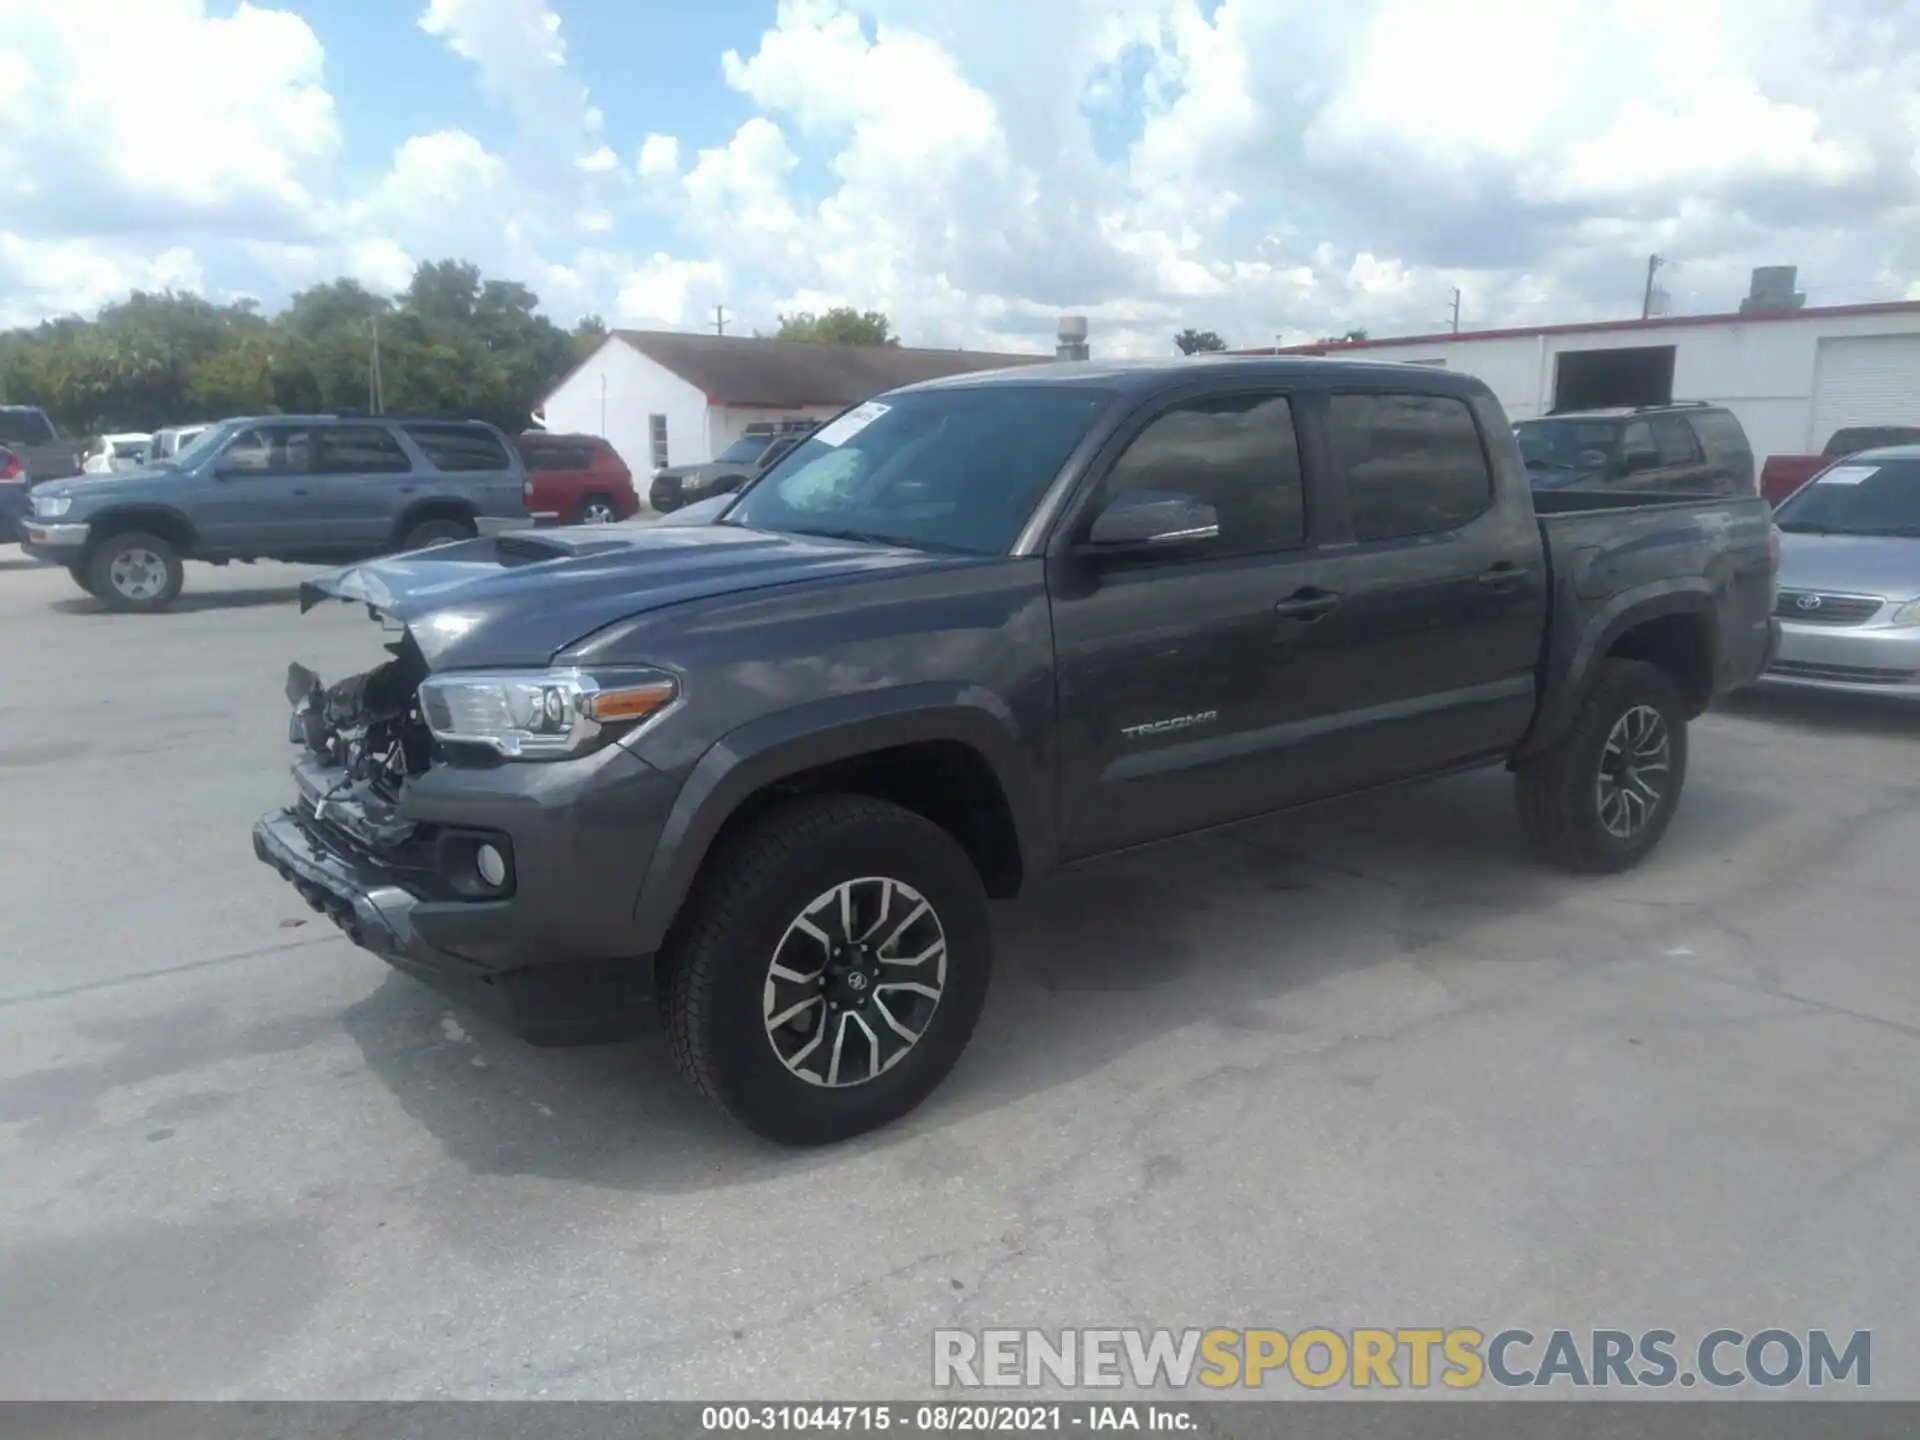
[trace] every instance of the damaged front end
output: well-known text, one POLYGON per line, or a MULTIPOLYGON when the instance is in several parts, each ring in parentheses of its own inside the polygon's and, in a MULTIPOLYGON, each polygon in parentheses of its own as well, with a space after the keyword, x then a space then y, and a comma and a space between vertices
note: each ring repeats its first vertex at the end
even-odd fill
POLYGON ((314 820, 335 826, 363 847, 386 851, 406 843, 418 828, 400 813, 407 781, 425 772, 433 760, 433 737, 420 711, 419 686, 430 670, 410 632, 402 629, 400 640, 385 647, 394 658, 371 670, 326 686, 318 674, 297 663, 290 665, 285 690, 293 709, 288 738, 305 751, 294 771, 303 809, 314 820))

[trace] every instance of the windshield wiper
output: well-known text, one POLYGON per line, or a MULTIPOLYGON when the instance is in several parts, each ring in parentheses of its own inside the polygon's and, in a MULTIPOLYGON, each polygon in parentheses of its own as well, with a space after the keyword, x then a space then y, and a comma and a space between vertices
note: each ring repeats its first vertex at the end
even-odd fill
POLYGON ((929 540, 868 532, 848 528, 820 529, 796 529, 789 532, 794 534, 934 552, 958 554, 974 554, 965 547, 929 540))
POLYGON ((1838 533, 1830 528, 1802 521, 1789 521, 1777 522, 1781 530, 1788 533, 1800 533, 1822 535, 1830 535, 1838 533))

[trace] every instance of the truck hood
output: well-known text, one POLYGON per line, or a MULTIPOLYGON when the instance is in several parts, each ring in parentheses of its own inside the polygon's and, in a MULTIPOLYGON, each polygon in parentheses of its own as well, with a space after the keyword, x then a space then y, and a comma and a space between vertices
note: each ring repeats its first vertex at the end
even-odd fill
POLYGON ((938 555, 897 547, 714 525, 669 526, 642 522, 521 532, 460 542, 327 572, 301 585, 302 611, 327 598, 362 603, 378 615, 406 625, 433 669, 546 665, 554 655, 610 624, 665 607, 731 593, 822 580, 948 568, 979 562, 971 557, 938 555))
POLYGON ((1897 537, 1817 534, 1785 532, 1782 536, 1782 551, 1778 582, 1781 589, 1879 595, 1895 602, 1920 597, 1920 539, 1897 537))

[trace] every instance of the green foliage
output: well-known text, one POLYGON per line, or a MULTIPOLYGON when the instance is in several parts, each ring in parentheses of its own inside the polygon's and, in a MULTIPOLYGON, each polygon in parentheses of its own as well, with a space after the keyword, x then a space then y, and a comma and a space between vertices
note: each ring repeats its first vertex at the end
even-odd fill
POLYGON ((1228 347, 1226 343, 1217 333, 1210 330, 1200 331, 1190 327, 1178 333, 1174 338, 1174 343, 1183 355, 1192 355, 1196 353, 1225 351, 1228 347))
POLYGON ((1339 336, 1321 337, 1317 343, 1327 344, 1364 341, 1369 338, 1369 332, 1363 328, 1350 329, 1339 336))
POLYGON ((364 409, 369 406, 376 335, 385 410, 481 417, 517 432, 546 391, 606 330, 599 317, 587 317, 572 334, 536 313, 537 296, 519 283, 487 279, 470 263, 450 260, 420 265, 409 288, 391 301, 346 278, 298 292, 279 315, 263 317, 252 300, 220 306, 193 294, 136 292, 90 321, 66 317, 0 334, 0 399, 44 406, 68 435, 150 429, 249 413, 364 409))
POLYGON ((872 310, 859 312, 850 307, 837 307, 818 314, 804 312, 778 316, 778 326, 773 339, 831 344, 899 346, 899 338, 892 333, 888 318, 884 313, 872 310))

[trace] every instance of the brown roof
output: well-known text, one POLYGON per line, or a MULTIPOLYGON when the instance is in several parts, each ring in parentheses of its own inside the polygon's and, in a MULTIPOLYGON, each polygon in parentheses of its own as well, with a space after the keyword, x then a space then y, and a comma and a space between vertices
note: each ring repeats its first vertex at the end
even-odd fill
POLYGON ((1894 301, 1776 310, 1610 320, 1391 337, 1374 337, 1358 341, 1333 340, 1299 345, 1240 348, 1226 353, 1245 355, 1321 355, 1376 348, 1520 338, 1626 330, 1648 330, 1919 313, 1920 301, 1894 301))
POLYGON ((779 408, 851 405, 901 385, 959 374, 1052 360, 1053 356, 879 346, 825 344, 676 332, 621 330, 612 334, 703 392, 711 404, 779 408))

